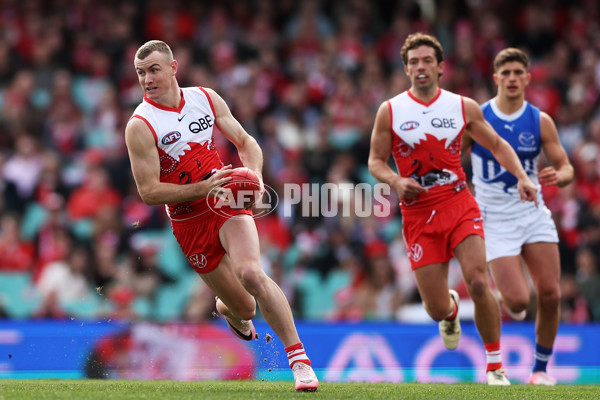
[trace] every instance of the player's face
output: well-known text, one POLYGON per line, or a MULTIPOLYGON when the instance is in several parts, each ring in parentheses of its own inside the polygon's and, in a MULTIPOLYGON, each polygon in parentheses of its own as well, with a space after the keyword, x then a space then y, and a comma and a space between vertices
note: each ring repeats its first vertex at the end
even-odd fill
POLYGON ((498 93, 500 96, 504 96, 510 99, 523 97, 525 88, 530 80, 530 75, 523 64, 517 61, 512 61, 504 64, 494 73, 494 80, 498 87, 498 93))
POLYGON ((176 61, 168 62, 168 58, 163 54, 156 51, 142 60, 135 58, 134 65, 137 73, 138 79, 146 97, 156 101, 172 87, 172 78, 174 77, 176 69, 176 61))
POLYGON ((411 82, 413 88, 418 89, 428 89, 437 86, 439 78, 443 70, 443 62, 438 64, 435 54, 435 51, 432 47, 423 45, 408 51, 407 56, 408 60, 405 66, 405 71, 411 82))

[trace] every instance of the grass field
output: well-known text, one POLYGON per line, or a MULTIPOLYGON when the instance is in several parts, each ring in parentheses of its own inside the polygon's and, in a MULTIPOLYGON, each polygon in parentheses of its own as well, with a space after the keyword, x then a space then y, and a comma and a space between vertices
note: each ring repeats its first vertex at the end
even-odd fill
POLYGON ((317 393, 295 393, 292 382, 246 381, 192 382, 161 381, 81 380, 0 380, 0 400, 23 399, 81 399, 85 400, 92 399, 104 400, 113 399, 140 399, 181 400, 186 399, 203 400, 208 399, 239 400, 262 399, 272 400, 302 398, 327 399, 444 399, 496 399, 500 400, 513 399, 570 399, 574 400, 600 398, 600 385, 561 385, 554 387, 537 387, 519 384, 508 387, 489 387, 483 384, 426 384, 412 383, 402 384, 380 383, 333 383, 323 382, 317 393))

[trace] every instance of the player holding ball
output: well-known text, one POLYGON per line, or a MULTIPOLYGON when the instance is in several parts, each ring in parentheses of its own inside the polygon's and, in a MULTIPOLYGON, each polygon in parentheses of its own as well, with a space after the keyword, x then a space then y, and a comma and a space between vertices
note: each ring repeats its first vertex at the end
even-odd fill
POLYGON ((180 88, 176 76, 178 65, 168 45, 162 41, 152 40, 141 46, 135 55, 134 66, 145 97, 126 126, 125 136, 133 174, 141 199, 148 205, 165 204, 174 235, 193 268, 217 296, 216 308, 225 318, 232 332, 241 339, 251 341, 257 336, 251 319, 256 315, 256 302, 260 308, 265 319, 283 343, 293 372, 296 391, 316 391, 319 384, 297 332, 290 307, 285 296, 277 284, 264 273, 260 262, 259 239, 252 212, 244 208, 232 208, 223 213, 214 212, 211 208, 219 199, 215 197, 231 180, 232 166, 223 164, 213 142, 213 130, 215 126, 236 146, 241 162, 261 179, 262 152, 256 141, 247 133, 233 116, 225 101, 212 89, 200 87, 180 88))

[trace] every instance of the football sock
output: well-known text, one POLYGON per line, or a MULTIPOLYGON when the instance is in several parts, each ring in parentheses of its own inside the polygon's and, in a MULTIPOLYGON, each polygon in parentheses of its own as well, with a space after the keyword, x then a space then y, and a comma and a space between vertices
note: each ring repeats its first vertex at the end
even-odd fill
POLYGON ((291 346, 285 347, 285 352, 286 350, 290 368, 297 362, 302 362, 310 366, 311 363, 305 352, 303 345, 300 341, 299 343, 291 346))
POLYGON ((486 373, 493 370, 497 370, 502 368, 502 362, 500 348, 500 341, 492 343, 483 343, 486 351, 487 366, 486 373))
POLYGON ((544 347, 536 343, 535 359, 535 363, 533 367, 533 372, 537 372, 541 371, 546 372, 547 365, 552 353, 553 349, 544 347))
POLYGON ((452 297, 452 301, 454 305, 452 310, 449 313, 445 319, 446 320, 451 321, 455 319, 457 315, 458 310, 458 306, 452 297))

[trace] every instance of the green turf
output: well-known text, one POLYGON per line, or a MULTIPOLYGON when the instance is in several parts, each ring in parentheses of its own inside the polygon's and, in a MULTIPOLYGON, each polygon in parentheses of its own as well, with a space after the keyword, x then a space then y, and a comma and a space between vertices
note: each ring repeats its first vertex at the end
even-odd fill
POLYGON ((556 399, 586 399, 599 398, 600 385, 561 385, 554 387, 536 387, 518 384, 508 387, 489 387, 483 384, 424 384, 414 383, 402 384, 380 383, 332 383, 324 382, 316 393, 294 393, 292 382, 243 381, 195 382, 158 381, 132 381, 120 380, 108 381, 83 380, 0 380, 0 400, 19 399, 103 399, 147 399, 174 400, 191 399, 198 400, 213 399, 236 400, 265 399, 272 400, 297 398, 334 399, 445 399, 541 399, 545 400, 556 399))

